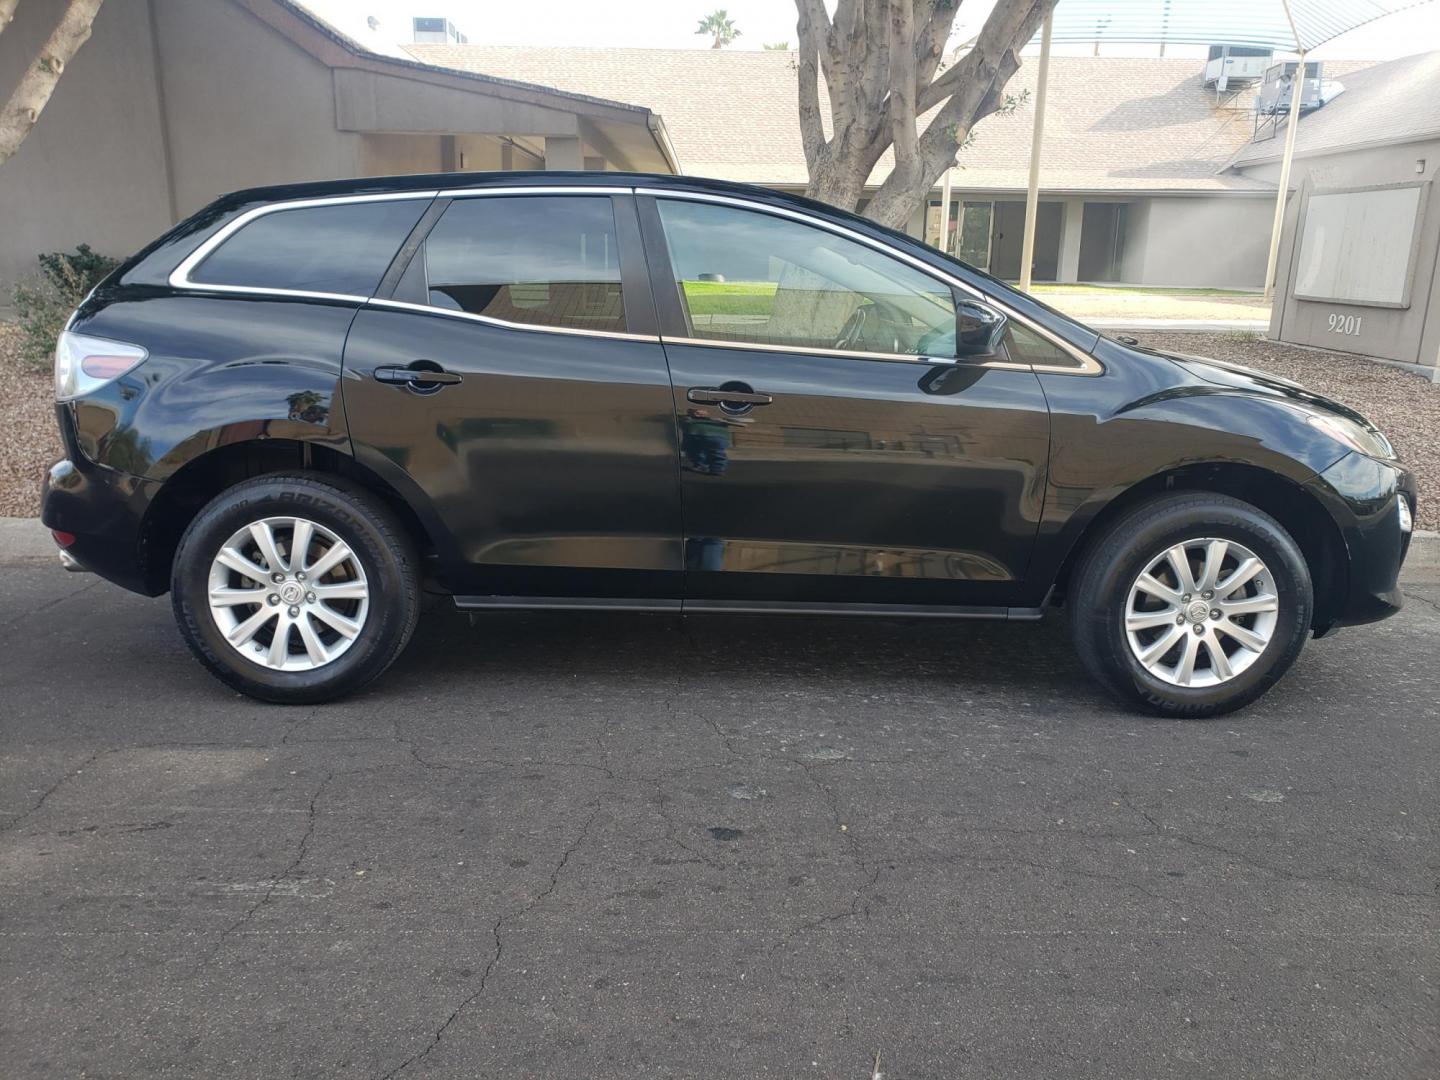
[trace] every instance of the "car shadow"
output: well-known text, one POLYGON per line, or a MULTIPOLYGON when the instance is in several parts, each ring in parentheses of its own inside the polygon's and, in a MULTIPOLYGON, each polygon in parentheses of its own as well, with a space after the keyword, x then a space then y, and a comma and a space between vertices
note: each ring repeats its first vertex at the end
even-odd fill
POLYGON ((405 654, 372 692, 424 682, 563 674, 610 679, 768 680, 795 683, 820 682, 827 686, 931 683, 1042 696, 1092 697, 1097 691, 1080 666, 1070 642, 1063 614, 1052 613, 1040 622, 1008 623, 998 620, 884 619, 848 617, 618 614, 606 613, 462 613, 437 610, 426 614, 405 654))

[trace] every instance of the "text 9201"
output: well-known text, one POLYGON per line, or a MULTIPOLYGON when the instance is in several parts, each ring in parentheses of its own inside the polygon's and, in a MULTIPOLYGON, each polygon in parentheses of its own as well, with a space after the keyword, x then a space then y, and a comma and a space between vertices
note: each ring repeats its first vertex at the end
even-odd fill
POLYGON ((1364 316, 1350 314, 1330 313, 1327 317, 1327 328, 1328 332, 1351 336, 1359 336, 1364 316))

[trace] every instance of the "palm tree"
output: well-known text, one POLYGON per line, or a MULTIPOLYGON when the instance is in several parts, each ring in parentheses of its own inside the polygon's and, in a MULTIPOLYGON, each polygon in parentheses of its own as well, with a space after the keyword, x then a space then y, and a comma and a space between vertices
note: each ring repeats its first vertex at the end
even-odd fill
POLYGON ((712 49, 719 49, 732 43, 741 34, 724 9, 717 9, 699 22, 696 34, 701 35, 709 34, 713 36, 712 49))

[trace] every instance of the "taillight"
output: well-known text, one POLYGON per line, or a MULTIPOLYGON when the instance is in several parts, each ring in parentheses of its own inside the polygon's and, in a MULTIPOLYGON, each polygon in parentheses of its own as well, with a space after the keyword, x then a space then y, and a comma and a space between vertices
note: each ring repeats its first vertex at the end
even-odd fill
POLYGON ((148 353, 140 346, 64 331, 58 339, 55 362, 55 388, 57 401, 63 401, 91 393, 136 367, 146 359, 148 353))

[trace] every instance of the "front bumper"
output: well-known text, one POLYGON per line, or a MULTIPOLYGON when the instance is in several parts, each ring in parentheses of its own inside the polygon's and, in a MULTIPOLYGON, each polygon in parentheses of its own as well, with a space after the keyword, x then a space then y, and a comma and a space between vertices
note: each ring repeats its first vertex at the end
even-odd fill
POLYGON ((1398 578, 1411 541, 1412 533, 1402 527, 1401 499, 1408 500, 1409 518, 1414 521, 1418 495, 1413 475, 1398 464, 1377 460, 1352 451, 1310 481, 1309 489, 1322 502, 1339 529, 1345 550, 1345 560, 1334 586, 1337 594, 1324 598, 1325 623, 1316 625, 1317 636, 1334 627, 1372 623, 1397 613, 1404 604, 1398 578))

